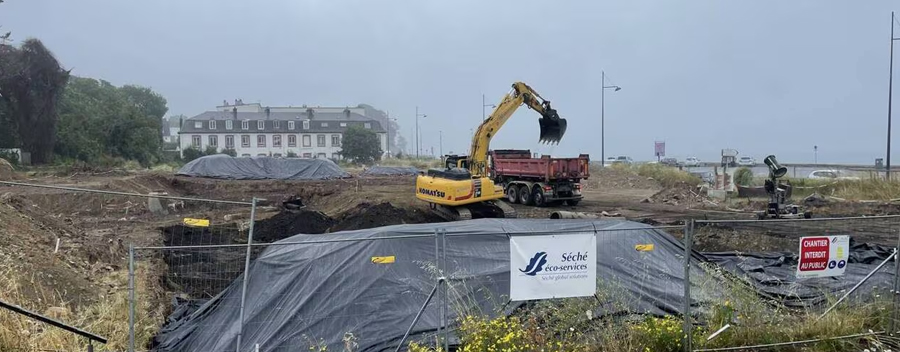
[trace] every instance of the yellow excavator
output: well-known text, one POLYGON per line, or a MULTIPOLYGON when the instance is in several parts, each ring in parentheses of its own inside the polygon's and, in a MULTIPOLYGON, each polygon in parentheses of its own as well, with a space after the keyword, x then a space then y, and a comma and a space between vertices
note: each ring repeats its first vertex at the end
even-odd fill
POLYGON ((464 220, 475 218, 516 218, 516 210, 499 199, 506 197, 503 187, 494 183, 489 174, 489 166, 488 162, 490 141, 519 107, 525 105, 539 113, 540 142, 558 144, 566 130, 567 124, 551 106, 549 101, 545 100, 527 84, 517 81, 489 116, 478 128, 472 140, 468 156, 451 155, 444 157, 444 169, 432 169, 417 176, 416 185, 416 197, 429 203, 432 210, 449 221, 464 220))

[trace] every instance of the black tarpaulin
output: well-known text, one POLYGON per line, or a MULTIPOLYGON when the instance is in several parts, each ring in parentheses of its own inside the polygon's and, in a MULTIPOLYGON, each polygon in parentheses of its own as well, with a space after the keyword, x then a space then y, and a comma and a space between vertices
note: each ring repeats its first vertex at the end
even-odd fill
POLYGON ((199 157, 185 165, 175 174, 182 176, 202 177, 222 179, 253 180, 275 179, 282 180, 314 180, 346 178, 351 176, 329 159, 272 158, 266 157, 233 157, 222 154, 199 157))
MULTIPOLYGON (((505 306, 507 313, 519 304, 507 304, 510 272, 508 234, 524 233, 557 234, 576 231, 587 232, 598 230, 597 245, 598 281, 603 290, 615 291, 619 304, 604 304, 617 312, 599 312, 595 314, 620 313, 622 308, 634 313, 678 314, 683 301, 683 249, 672 237, 647 225, 627 221, 589 220, 480 219, 468 221, 434 224, 401 225, 323 235, 296 235, 278 243, 289 243, 316 240, 356 239, 361 241, 279 245, 270 246, 251 265, 241 350, 278 351, 306 350, 312 341, 321 341, 331 350, 342 350, 345 334, 351 333, 357 340, 360 352, 393 350, 436 283, 434 231, 441 228, 446 230, 446 272, 450 279, 451 307, 446 311, 450 321, 456 320, 456 307, 476 308, 492 314, 505 306), (391 264, 374 264, 372 258, 395 256, 391 264), (635 245, 654 244, 653 251, 636 251, 635 245), (420 238, 402 238, 411 235, 427 235, 420 238)), ((242 282, 239 278, 227 289, 191 314, 165 326, 156 338, 154 351, 234 351, 239 327, 239 308, 242 282)), ((434 332, 440 323, 440 304, 436 300, 431 302, 414 330, 414 334, 434 332)), ((705 276, 694 260, 692 275, 705 276)))

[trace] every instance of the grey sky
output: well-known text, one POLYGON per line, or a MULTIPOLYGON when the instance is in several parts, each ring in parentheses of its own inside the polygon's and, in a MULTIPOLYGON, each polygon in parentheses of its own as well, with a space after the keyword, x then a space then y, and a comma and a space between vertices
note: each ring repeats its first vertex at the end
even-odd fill
POLYGON ((0 6, 0 24, 16 38, 38 37, 77 75, 106 79, 116 84, 133 83, 153 87, 169 100, 170 114, 197 115, 229 98, 272 105, 354 105, 366 102, 399 118, 404 136, 411 137, 415 105, 429 117, 421 121, 425 146, 438 149, 438 131, 444 131, 444 151, 465 152, 472 130, 481 120, 481 94, 495 104, 516 80, 525 81, 547 98, 568 121, 569 131, 557 147, 539 147, 537 114, 522 107, 492 142, 495 148, 526 148, 556 155, 587 153, 600 159, 600 70, 624 90, 606 95, 606 156, 625 154, 639 160, 653 159, 653 141, 666 140, 668 155, 717 160, 720 148, 732 147, 759 159, 772 152, 786 162, 811 162, 813 145, 819 145, 819 162, 871 163, 885 152, 890 10, 900 10, 900 3, 887 0, 843 1, 549 1, 249 1, 217 0, 97 1, 9 0, 0 6))

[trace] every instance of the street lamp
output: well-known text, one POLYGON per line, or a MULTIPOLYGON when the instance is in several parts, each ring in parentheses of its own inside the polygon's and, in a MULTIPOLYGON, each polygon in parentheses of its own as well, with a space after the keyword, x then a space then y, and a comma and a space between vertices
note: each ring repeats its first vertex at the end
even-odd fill
POLYGON ((486 107, 496 108, 496 105, 492 104, 486 104, 485 100, 485 96, 486 95, 482 94, 482 107, 483 117, 483 121, 486 120, 485 110, 485 106, 486 107))
POLYGON ((601 92, 601 162, 603 166, 606 162, 605 155, 605 124, 604 101, 604 93, 606 89, 614 89, 614 91, 618 91, 622 88, 616 85, 605 86, 605 72, 601 70, 601 83, 602 87, 601 92))
POLYGON ((888 116, 887 137, 886 178, 889 182, 891 179, 890 173, 891 171, 891 120, 892 104, 892 87, 893 65, 893 46, 895 41, 900 39, 894 37, 894 30, 896 19, 893 11, 892 10, 891 29, 890 56, 889 78, 888 105, 888 116))
POLYGON ((420 115, 418 112, 418 106, 416 106, 415 120, 416 130, 416 158, 418 159, 419 157, 420 147, 418 122, 420 117, 423 118, 427 117, 427 115, 423 114, 420 115))
POLYGON ((814 145, 814 164, 816 165, 818 164, 817 159, 817 145, 814 145))

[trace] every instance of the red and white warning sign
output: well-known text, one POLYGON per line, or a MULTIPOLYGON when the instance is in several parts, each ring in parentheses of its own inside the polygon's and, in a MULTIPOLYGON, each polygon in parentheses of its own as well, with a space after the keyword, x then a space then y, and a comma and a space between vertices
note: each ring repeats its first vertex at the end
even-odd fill
POLYGON ((819 236, 817 237, 802 237, 800 240, 799 260, 796 275, 797 278, 809 278, 842 276, 846 267, 849 254, 849 236, 819 236))

